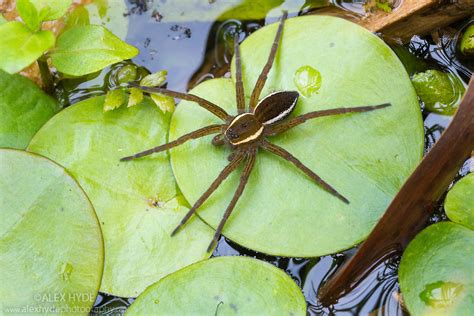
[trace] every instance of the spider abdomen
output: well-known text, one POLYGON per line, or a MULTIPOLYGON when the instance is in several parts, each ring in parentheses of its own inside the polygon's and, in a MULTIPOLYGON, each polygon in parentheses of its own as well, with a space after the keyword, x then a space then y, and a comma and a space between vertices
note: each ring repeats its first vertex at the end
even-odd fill
POLYGON ((275 123, 284 119, 289 116, 294 109, 296 105, 299 95, 299 93, 295 91, 280 91, 271 94, 264 98, 258 103, 253 112, 258 121, 265 125, 275 123))
POLYGON ((262 135, 264 128, 263 124, 256 118, 254 114, 250 113, 244 113, 235 117, 229 125, 225 131, 225 136, 228 141, 234 146, 243 144, 250 143, 257 140, 262 135))

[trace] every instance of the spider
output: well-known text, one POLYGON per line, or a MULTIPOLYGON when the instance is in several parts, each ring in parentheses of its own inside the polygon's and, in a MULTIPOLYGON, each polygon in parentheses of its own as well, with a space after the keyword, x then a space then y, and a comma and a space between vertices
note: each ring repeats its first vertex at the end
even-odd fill
POLYGON ((235 207, 244 190, 255 163, 257 153, 260 148, 269 152, 291 163, 299 169, 325 190, 348 205, 348 200, 334 188, 306 166, 300 160, 284 149, 270 142, 267 137, 282 133, 311 119, 326 116, 371 111, 388 107, 389 103, 377 105, 347 108, 343 107, 311 112, 289 119, 290 115, 296 106, 300 94, 295 91, 280 91, 272 93, 260 100, 260 95, 273 64, 279 45, 287 16, 287 12, 283 12, 267 61, 256 83, 251 95, 248 110, 245 103, 241 61, 239 44, 237 38, 234 42, 234 51, 236 70, 236 95, 237 115, 233 116, 217 105, 196 95, 177 92, 157 87, 143 87, 135 84, 131 85, 150 93, 158 93, 179 99, 193 101, 222 120, 223 124, 210 125, 184 135, 175 140, 154 148, 120 159, 126 161, 165 151, 180 145, 188 141, 210 135, 217 134, 212 140, 213 145, 220 146, 226 144, 231 148, 232 152, 228 159, 229 163, 190 209, 170 235, 173 236, 183 227, 197 210, 232 172, 244 161, 244 168, 237 188, 223 216, 207 249, 209 253, 220 236, 225 224, 235 207))

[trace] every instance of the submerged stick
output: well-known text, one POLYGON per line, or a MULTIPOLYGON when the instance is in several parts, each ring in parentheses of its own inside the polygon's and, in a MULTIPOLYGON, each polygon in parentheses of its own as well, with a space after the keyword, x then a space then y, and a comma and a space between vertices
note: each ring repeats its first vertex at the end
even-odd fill
POLYGON ((389 206, 387 210, 370 235, 346 265, 327 283, 320 289, 319 298, 323 305, 328 306, 335 303, 338 298, 354 289, 370 272, 373 268, 382 262, 396 255, 400 255, 408 244, 425 226, 433 212, 436 203, 448 187, 466 159, 470 156, 474 148, 474 79, 471 79, 469 86, 454 118, 451 123, 431 150, 424 158, 402 187, 389 206))

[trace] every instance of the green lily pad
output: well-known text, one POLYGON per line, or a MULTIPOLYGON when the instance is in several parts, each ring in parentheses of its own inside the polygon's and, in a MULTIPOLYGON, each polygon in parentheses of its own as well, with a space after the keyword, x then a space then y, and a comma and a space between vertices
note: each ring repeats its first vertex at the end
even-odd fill
POLYGON ((51 119, 37 134, 31 142, 28 149, 42 154, 65 166, 76 178, 90 198, 97 212, 104 236, 106 256, 101 291, 124 297, 136 296, 148 286, 163 277, 185 266, 208 257, 206 248, 212 236, 212 230, 199 220, 192 220, 187 232, 174 237, 169 237, 176 223, 187 213, 187 208, 180 204, 179 196, 167 154, 157 155, 131 162, 119 162, 120 158, 141 150, 142 146, 149 147, 165 142, 169 125, 169 116, 162 113, 148 97, 139 105, 130 108, 124 107, 108 112, 103 113, 104 97, 96 97, 76 104, 64 110, 51 119))
POLYGON ((473 230, 474 230, 474 174, 471 173, 462 179, 451 189, 447 195, 445 202, 445 210, 447 215, 451 221, 461 224, 473 230))
MULTIPOLYGON (((301 96, 293 116, 312 111, 340 107, 353 107, 391 102, 392 106, 385 109, 367 113, 327 117, 313 120, 277 137, 271 137, 271 141, 287 149, 350 200, 349 206, 322 189, 291 164, 262 150, 258 154, 255 167, 246 189, 224 229, 224 235, 243 246, 269 254, 297 257, 320 256, 349 248, 365 239, 405 180, 418 163, 423 153, 424 132, 417 97, 403 66, 395 54, 376 36, 355 24, 333 17, 312 16, 289 19, 286 24, 279 53, 262 94, 262 97, 279 90, 297 90, 294 75, 303 66, 309 66, 321 76, 319 90, 308 97, 301 96)), ((213 147, 210 136, 181 145, 171 151, 171 159, 174 173, 181 191, 190 204, 194 203, 228 162, 229 149, 213 147)), ((242 45, 243 76, 247 100, 269 53, 277 25, 270 25, 252 34, 242 45)), ((220 121, 197 105, 190 102, 181 102, 172 119, 169 139, 174 139, 183 134, 220 121)), ((241 170, 232 175, 198 211, 199 215, 213 227, 217 226, 237 186, 241 170)), ((230 113, 236 114, 234 85, 230 79, 214 79, 200 84, 191 92, 222 106, 230 113)))
POLYGON ((445 222, 433 225, 422 231, 409 245, 403 255, 399 271, 399 280, 405 304, 412 315, 470 315, 474 307, 474 278, 473 269, 474 239, 474 231, 457 224, 445 222))
POLYGON ((11 75, 0 70, 0 147, 5 147, 23 149, 26 147, 33 136, 46 121, 50 119, 59 109, 58 102, 45 93, 32 82, 23 76, 17 75, 11 75))
POLYGON ((196 263, 170 275, 151 286, 141 294, 126 312, 127 316, 150 314, 159 315, 267 315, 306 315, 306 303, 301 291, 289 276, 281 270, 267 263, 247 257, 220 257, 196 263))
POLYGON ((96 298, 101 280, 104 258, 102 237, 99 224, 93 208, 87 197, 75 180, 60 166, 43 157, 22 151, 7 149, 0 149, 0 189, 2 193, 0 201, 0 268, 1 272, 0 303, 2 314, 23 315, 30 314, 87 315, 96 298))

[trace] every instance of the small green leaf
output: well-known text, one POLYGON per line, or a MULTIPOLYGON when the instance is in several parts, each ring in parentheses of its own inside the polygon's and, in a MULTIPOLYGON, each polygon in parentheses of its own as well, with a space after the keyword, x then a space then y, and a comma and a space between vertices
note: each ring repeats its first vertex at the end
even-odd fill
POLYGON ((126 97, 125 92, 121 89, 115 89, 117 90, 112 90, 107 92, 105 99, 103 110, 105 112, 107 112, 118 108, 125 103, 126 99, 126 97))
POLYGON ((462 54, 467 55, 474 55, 474 25, 470 25, 465 31, 462 37, 460 46, 460 50, 462 54))
POLYGON ((454 185, 454 186, 448 193, 445 202, 445 210, 447 215, 451 221, 458 223, 474 230, 474 172, 466 176, 454 185))
POLYGON ((2 52, 2 56, 0 59, 0 69, 10 73, 15 73, 20 71, 31 64, 50 48, 54 46, 55 40, 54 34, 50 31, 42 31, 34 33, 24 24, 18 21, 14 21, 0 25, 0 52, 2 52))
POLYGON ((455 223, 443 222, 429 226, 417 235, 410 243, 403 254, 399 270, 399 281, 405 304, 411 315, 471 315, 474 308, 474 280, 473 265, 474 243, 474 231, 455 223))
POLYGON ((105 28, 101 26, 93 25, 87 25, 85 26, 76 26, 64 32, 58 39, 55 50, 51 54, 52 62, 59 72, 69 75, 76 76, 80 76, 92 73, 100 70, 112 64, 135 57, 139 50, 121 40, 105 28))
POLYGON ((30 0, 32 4, 36 6, 38 12, 40 12, 40 16, 42 16, 42 21, 49 21, 58 19, 65 14, 72 3, 72 0, 30 0))
POLYGON ((0 149, 0 215, 0 253, 1 285, 0 290, 2 315, 86 315, 93 305, 99 289, 103 269, 104 257, 103 241, 99 223, 93 207, 85 193, 79 185, 64 168, 44 157, 23 151, 6 149, 0 149), (7 313, 7 307, 12 309, 7 313))
POLYGON ((392 9, 392 4, 387 1, 383 1, 377 0, 376 3, 376 5, 377 9, 381 10, 387 13, 388 13, 392 12, 393 8, 392 9))
POLYGON ((428 110, 428 111, 444 115, 452 115, 455 113, 464 93, 465 88, 462 82, 455 75, 436 70, 429 70, 423 73, 419 73, 413 76, 412 81, 418 95, 428 110))
POLYGON ((162 70, 155 73, 149 75, 145 77, 140 81, 140 85, 148 87, 155 87, 160 86, 166 81, 167 77, 167 72, 166 70, 162 70))
POLYGON ((144 97, 142 90, 141 90, 137 88, 130 88, 129 91, 130 93, 127 107, 131 107, 141 103, 144 97))
POLYGON ((90 24, 89 13, 87 9, 84 6, 80 5, 82 6, 77 6, 71 13, 66 16, 65 21, 65 25, 62 31, 63 33, 67 30, 76 26, 81 26, 88 25, 90 24))
POLYGON ((171 97, 160 94, 150 94, 151 98, 154 102, 164 113, 169 112, 173 112, 175 108, 175 103, 173 98, 171 97))
POLYGON ((116 76, 117 80, 119 84, 125 84, 136 80, 138 75, 137 69, 136 65, 128 64, 119 69, 116 76))
POLYGON ((38 11, 34 5, 32 4, 30 0, 16 0, 17 10, 20 16, 25 23, 30 29, 31 31, 35 32, 39 29, 41 22, 38 11))
POLYGON ((306 302, 301 290, 297 285, 285 272, 270 264, 253 258, 234 256, 225 256, 202 261, 191 265, 172 274, 147 288, 135 301, 126 312, 126 316, 141 315, 278 315, 286 315, 301 316, 306 315, 306 302))
POLYGON ((58 102, 48 95, 35 84, 26 78, 17 74, 11 75, 0 70, 0 147, 16 148, 21 149, 26 148, 29 142, 34 135, 59 109, 58 102))

